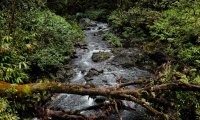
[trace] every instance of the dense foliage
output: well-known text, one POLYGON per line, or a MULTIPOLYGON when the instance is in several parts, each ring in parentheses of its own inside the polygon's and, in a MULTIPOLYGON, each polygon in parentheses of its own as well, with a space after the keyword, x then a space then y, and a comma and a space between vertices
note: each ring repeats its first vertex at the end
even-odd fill
POLYGON ((151 31, 152 35, 155 39, 158 38, 158 40, 162 43, 168 44, 167 51, 168 49, 169 54, 173 54, 173 55, 178 57, 178 59, 190 65, 195 65, 193 66, 200 67, 200 62, 199 64, 200 56, 200 51, 199 44, 200 46, 199 38, 200 26, 199 21, 200 15, 199 2, 194 2, 193 4, 185 3, 183 0, 182 2, 174 4, 171 9, 164 11, 161 18, 155 22, 153 26, 151 26, 151 31))
MULTIPOLYGON (((200 36, 200 26, 199 22, 200 2, 198 1, 191 1, 189 2, 185 0, 175 1, 157 1, 146 1, 144 0, 139 3, 135 1, 135 4, 128 8, 119 8, 111 13, 108 19, 113 28, 113 33, 117 33, 121 38, 125 39, 134 46, 139 44, 148 53, 152 54, 156 53, 160 53, 164 54, 169 57, 172 62, 164 66, 164 71, 159 72, 163 74, 162 83, 174 83, 178 82, 198 84, 200 83, 200 73, 199 69, 200 65, 200 44, 199 40, 200 36)), ((177 112, 177 118, 184 119, 199 119, 199 109, 200 111, 199 102, 199 94, 194 92, 179 92, 173 93, 169 90, 164 93, 153 93, 158 98, 163 97, 167 98, 167 101, 171 101, 175 108, 177 112)), ((156 104, 161 111, 166 111, 169 107, 163 108, 159 108, 160 104, 156 104)), ((162 60, 158 55, 156 61, 162 60)), ((124 43, 123 46, 127 46, 124 43)))
POLYGON ((1 24, 2 28, 1 41, 1 79, 5 81, 20 83, 29 77, 28 73, 24 71, 26 71, 30 66, 35 67, 39 67, 41 71, 50 68, 56 68, 63 64, 63 63, 68 61, 72 55, 74 51, 74 46, 84 40, 84 35, 80 28, 73 22, 66 22, 64 18, 56 15, 50 11, 45 9, 38 8, 31 8, 30 10, 24 11, 20 11, 15 14, 15 20, 13 24, 16 26, 13 30, 11 34, 8 33, 11 31, 6 31, 8 26, 5 17, 3 20, 3 12, 1 15, 1 24))
POLYGON ((17 120, 20 118, 18 117, 17 117, 14 110, 9 106, 9 102, 5 99, 4 98, 0 98, 0 107, 1 105, 0 112, 0 119, 3 120, 17 120))
MULTIPOLYGON (((174 83, 178 82, 200 84, 200 2, 199 0, 125 0, 46 0, 33 0, 29 1, 21 0, 2 0, 0 3, 0 80, 16 84, 23 83, 28 83, 36 80, 41 79, 40 75, 44 73, 47 74, 51 71, 56 71, 69 61, 75 52, 75 47, 84 44, 84 36, 83 32, 76 22, 79 18, 87 17, 93 20, 100 20, 107 21, 113 29, 104 35, 104 39, 113 47, 138 47, 143 49, 147 54, 151 55, 155 53, 161 53, 170 58, 167 63, 163 62, 163 70, 159 72, 162 77, 160 83, 174 83)), ((169 90, 164 92, 152 93, 158 98, 166 97, 168 101, 172 103, 177 115, 177 119, 200 119, 200 108, 199 93, 182 91, 173 93, 169 90)), ((0 98, 0 119, 19 119, 16 115, 15 110, 10 107, 8 99, 0 98)), ((165 109, 158 104, 153 104, 161 111, 168 111, 168 105, 165 109)), ((154 58, 155 63, 163 58, 154 58)))
POLYGON ((122 40, 114 34, 107 32, 109 33, 105 33, 103 37, 104 37, 104 38, 111 46, 116 47, 122 47, 122 43, 121 42, 122 40))
MULTIPOLYGON (((27 1, 18 0, 14 1, 1 1, 0 4, 0 54, 0 79, 7 82, 14 83, 28 83, 42 78, 37 76, 41 76, 42 72, 47 73, 50 71, 56 72, 63 64, 68 62, 71 58, 75 50, 75 46, 80 44, 84 44, 84 35, 80 27, 75 22, 71 21, 66 21, 63 17, 59 16, 52 12, 45 6, 46 2, 44 1, 27 1)), ((32 108, 38 106, 34 103, 36 102, 40 103, 40 100, 35 100, 34 95, 33 95, 30 102, 28 99, 23 102, 18 100, 19 99, 13 97, 12 106, 7 105, 9 104, 8 100, 1 98, 0 113, 0 119, 11 119, 15 120, 19 118, 17 118, 14 109, 19 110, 27 110, 33 104, 32 108)), ((36 98, 40 98, 39 96, 36 98)))

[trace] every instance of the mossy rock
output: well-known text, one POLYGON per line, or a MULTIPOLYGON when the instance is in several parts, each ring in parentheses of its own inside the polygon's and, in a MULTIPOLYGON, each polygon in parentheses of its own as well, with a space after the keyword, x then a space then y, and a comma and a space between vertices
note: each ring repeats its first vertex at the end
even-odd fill
POLYGON ((92 80, 92 77, 97 76, 103 73, 105 71, 101 70, 98 70, 94 68, 91 68, 88 72, 84 77, 86 81, 88 81, 92 80))
POLYGON ((92 61, 97 62, 101 62, 106 60, 110 58, 112 54, 109 52, 96 52, 98 53, 93 53, 92 57, 92 61))

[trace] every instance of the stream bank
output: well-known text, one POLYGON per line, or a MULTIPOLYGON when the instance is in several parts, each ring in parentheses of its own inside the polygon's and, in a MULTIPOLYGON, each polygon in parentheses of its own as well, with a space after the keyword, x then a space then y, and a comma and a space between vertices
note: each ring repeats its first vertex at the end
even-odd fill
MULTIPOLYGON (((76 57, 72 62, 71 60, 71 65, 75 66, 74 70, 76 74, 71 80, 65 80, 65 82, 74 83, 84 84, 97 87, 102 86, 112 86, 117 84, 120 82, 128 82, 142 78, 149 78, 154 75, 149 72, 135 67, 136 62, 138 61, 141 56, 140 50, 136 49, 118 49, 118 52, 114 52, 112 48, 108 46, 106 42, 102 40, 102 34, 110 29, 108 25, 109 24, 92 21, 91 25, 86 27, 85 31, 86 37, 87 47, 81 48, 76 49, 76 57), (119 81, 120 78, 123 78, 123 81, 119 81), (96 58, 94 58, 96 54, 96 58)), ((68 94, 60 94, 50 103, 49 108, 52 109, 57 110, 72 111, 79 110, 95 105, 99 104, 99 100, 101 103, 110 101, 106 98, 101 96, 84 96, 68 94)), ((149 120, 153 119, 145 114, 144 109, 140 108, 141 112, 135 112, 124 110, 120 111, 123 119, 136 120, 149 120)), ((123 100, 123 104, 133 107, 133 109, 140 107, 136 104, 132 102, 124 101, 123 100)), ((91 110, 89 111, 85 111, 81 114, 90 115, 94 114, 100 111, 98 110, 91 110)), ((117 119, 117 115, 115 113, 108 117, 111 119, 117 119)))

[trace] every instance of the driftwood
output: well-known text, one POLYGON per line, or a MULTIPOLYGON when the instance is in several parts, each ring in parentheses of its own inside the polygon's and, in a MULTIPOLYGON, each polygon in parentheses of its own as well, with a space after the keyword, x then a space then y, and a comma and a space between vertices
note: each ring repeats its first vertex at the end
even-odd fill
MULTIPOLYGON (((167 105, 167 101, 161 100, 150 95, 145 95, 141 94, 145 91, 146 92, 153 92, 165 90, 178 91, 193 91, 200 92, 200 85, 189 84, 183 83, 170 83, 158 85, 154 85, 144 86, 140 88, 128 89, 126 89, 126 87, 131 85, 149 83, 153 81, 151 80, 137 80, 129 83, 125 83, 114 86, 106 87, 97 87, 97 88, 86 85, 77 84, 61 83, 56 82, 40 83, 23 84, 23 85, 12 84, 1 81, 0 82, 0 94, 4 96, 10 97, 15 96, 24 96, 40 92, 47 91, 51 93, 64 93, 82 95, 99 95, 108 97, 113 99, 124 100, 132 101, 138 104, 139 104, 148 110, 154 115, 163 118, 169 117, 169 118, 174 120, 173 115, 169 115, 159 111, 152 107, 149 103, 141 99, 145 99, 151 102, 156 102, 167 105)), ((117 104, 114 104, 116 111, 118 111, 117 104)), ((63 112, 57 112, 56 113, 60 114, 63 112)), ((85 116, 81 116, 79 117, 83 117, 85 116)))

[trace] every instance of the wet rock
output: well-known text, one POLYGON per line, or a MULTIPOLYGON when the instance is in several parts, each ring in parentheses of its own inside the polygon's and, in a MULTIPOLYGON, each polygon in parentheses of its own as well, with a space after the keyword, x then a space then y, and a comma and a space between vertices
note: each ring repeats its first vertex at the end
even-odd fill
MULTIPOLYGON (((122 119, 125 120, 159 120, 149 115, 144 111, 141 110, 139 111, 134 112, 129 110, 122 110, 121 113, 122 119)), ((119 120, 117 113, 112 113, 114 114, 109 115, 107 119, 110 120, 119 120)))
POLYGON ((98 29, 99 30, 103 29, 103 27, 101 26, 99 26, 98 29))
POLYGON ((86 81, 91 81, 92 79, 92 77, 100 75, 102 72, 103 74, 103 70, 99 70, 101 71, 94 69, 96 68, 91 68, 88 72, 84 77, 86 81))
POLYGON ((96 99, 95 97, 94 102, 98 104, 103 103, 107 100, 107 98, 103 96, 96 96, 96 99))
MULTIPOLYGON (((87 86, 92 87, 97 87, 92 83, 94 82, 88 81, 86 83, 87 86)), ((94 97, 93 96, 93 98, 94 98, 94 97)))
POLYGON ((106 31, 100 30, 98 32, 94 33, 94 36, 100 36, 106 33, 104 32, 106 31))
POLYGON ((95 21, 91 21, 90 24, 91 27, 93 27, 97 26, 97 23, 95 21))
POLYGON ((108 84, 108 81, 106 80, 102 80, 102 82, 105 82, 103 83, 108 84))
POLYGON ((97 62, 101 62, 106 60, 110 58, 112 54, 109 52, 96 52, 98 53, 93 53, 92 57, 92 61, 97 62))
POLYGON ((88 18, 81 18, 79 21, 80 24, 85 25, 83 24, 88 24, 92 21, 88 18))
POLYGON ((111 86, 115 84, 116 82, 116 77, 118 76, 115 76, 111 73, 104 73, 97 76, 94 76, 92 81, 91 81, 96 87, 105 86, 111 86))
POLYGON ((98 33, 95 33, 92 35, 97 36, 98 36, 98 33))
POLYGON ((81 18, 79 21, 80 25, 86 30, 88 30, 92 27, 97 26, 97 23, 93 21, 92 21, 88 18, 81 18))
POLYGON ((115 57, 112 59, 110 63, 113 65, 120 66, 124 67, 125 68, 137 67, 141 69, 147 70, 153 72, 156 67, 156 65, 154 61, 155 60, 152 60, 150 55, 148 55, 150 54, 136 48, 114 48, 112 51, 115 57))
POLYGON ((141 50, 140 52, 138 49, 131 48, 127 49, 123 48, 117 48, 113 50, 113 52, 115 55, 116 56, 112 59, 111 63, 115 65, 121 65, 123 67, 127 68, 134 67, 137 60, 138 61, 142 56, 141 50))
POLYGON ((64 81, 72 79, 75 75, 74 66, 72 65, 67 65, 63 66, 61 69, 60 67, 60 71, 59 69, 56 74, 56 78, 60 80, 62 82, 66 82, 64 81))
POLYGON ((86 41, 82 40, 84 41, 78 41, 74 43, 76 44, 74 44, 76 48, 85 49, 87 49, 87 45, 86 41))
POLYGON ((82 45, 78 48, 80 48, 84 50, 88 49, 86 45, 82 45))

